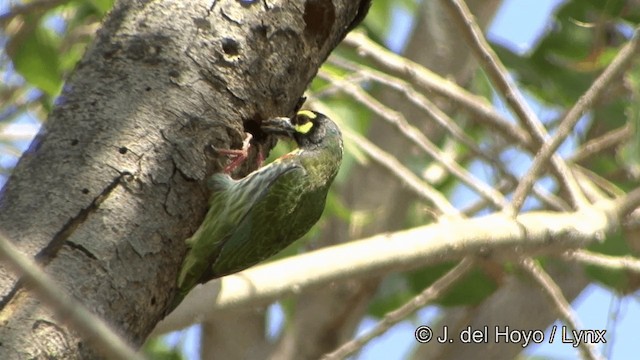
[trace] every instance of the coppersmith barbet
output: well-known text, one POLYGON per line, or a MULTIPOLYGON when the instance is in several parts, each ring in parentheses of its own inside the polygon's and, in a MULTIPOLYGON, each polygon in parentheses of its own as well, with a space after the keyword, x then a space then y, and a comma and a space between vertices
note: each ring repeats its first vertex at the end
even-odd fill
POLYGON ((341 133, 337 125, 325 115, 303 109, 291 118, 279 117, 263 121, 261 127, 264 132, 294 139, 299 148, 236 181, 224 173, 213 174, 208 183, 212 191, 209 208, 204 221, 194 234, 186 241, 189 248, 177 280, 178 292, 174 305, 180 302, 193 287, 208 280, 237 272, 252 266, 276 254, 308 232, 318 220, 323 212, 329 188, 337 173, 342 160, 343 146, 341 133))

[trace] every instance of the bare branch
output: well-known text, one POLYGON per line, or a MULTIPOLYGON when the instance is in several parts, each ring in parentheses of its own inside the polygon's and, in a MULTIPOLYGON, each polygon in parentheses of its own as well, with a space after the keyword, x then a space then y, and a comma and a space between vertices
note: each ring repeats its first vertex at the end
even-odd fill
POLYGON ((640 188, 636 188, 636 189, 632 191, 623 197, 616 200, 615 209, 616 207, 618 217, 622 219, 624 217, 628 215, 639 207, 640 207, 640 188))
POLYGON ((116 359, 145 359, 132 349, 99 318, 90 312, 76 300, 68 296, 55 281, 46 274, 32 261, 16 249, 9 239, 0 233, 0 254, 35 291, 43 301, 50 304, 52 308, 61 319, 67 319, 75 327, 79 334, 97 344, 108 357, 116 359))
POLYGON ((344 359, 363 348, 367 343, 376 337, 382 335, 394 325, 398 323, 429 303, 441 296, 454 285, 459 280, 465 276, 472 269, 475 262, 472 257, 466 257, 461 262, 426 289, 416 296, 411 300, 399 308, 386 314, 382 320, 372 329, 367 333, 344 344, 333 352, 324 356, 323 360, 338 359, 344 359))
MULTIPOLYGON (((330 61, 335 64, 344 68, 354 71, 358 76, 362 77, 362 81, 372 80, 397 91, 404 95, 408 100, 424 112, 425 115, 447 132, 456 140, 468 148, 470 152, 496 167, 501 169, 502 165, 493 156, 482 150, 475 140, 468 136, 458 124, 425 96, 417 91, 408 83, 398 78, 364 67, 341 58, 331 57, 330 61)), ((341 84, 339 89, 345 89, 341 84)), ((357 82, 351 81, 352 84, 357 82)))
MULTIPOLYGON (((529 106, 521 93, 511 79, 506 68, 501 62, 484 37, 480 28, 475 21, 470 11, 464 2, 459 0, 448 0, 442 2, 449 10, 452 17, 458 21, 460 30, 465 37, 471 49, 482 64, 498 90, 536 141, 541 144, 545 143, 547 134, 543 125, 529 106)), ((558 156, 553 156, 552 164, 556 170, 559 180, 568 191, 575 206, 583 206, 587 203, 583 196, 577 183, 564 161, 558 156)), ((512 204, 514 212, 518 212, 531 188, 532 184, 524 190, 515 193, 521 197, 514 197, 512 204)), ((520 185, 516 191, 524 187, 520 185)))
POLYGON ((460 212, 439 192, 430 185, 422 180, 407 168, 394 157, 376 146, 365 138, 349 130, 343 130, 344 135, 350 140, 354 142, 357 146, 368 154, 372 160, 385 168, 401 182, 407 185, 409 189, 419 196, 435 206, 441 213, 451 217, 460 217, 460 212))
POLYGON ((593 83, 590 88, 586 91, 569 111, 561 121, 556 133, 549 141, 545 142, 535 158, 532 165, 514 193, 513 207, 517 210, 521 207, 528 192, 548 161, 570 133, 580 118, 604 92, 614 80, 618 79, 621 75, 631 64, 640 50, 640 29, 637 29, 631 41, 625 45, 611 63, 593 83))
MULTIPOLYGON (((536 185, 533 189, 533 195, 548 209, 556 211, 570 211, 571 209, 569 205, 560 198, 549 192, 541 186, 536 185)), ((460 211, 464 214, 469 217, 472 215, 485 208, 489 205, 485 199, 479 199, 460 211)), ((514 186, 510 178, 509 181, 504 181, 496 186, 497 190, 505 193, 510 191, 514 186)))
POLYGON ((420 130, 408 123, 404 115, 394 110, 389 108, 358 87, 348 82, 339 80, 332 77, 325 73, 320 73, 319 75, 329 80, 340 84, 341 89, 352 96, 361 103, 394 126, 404 136, 415 144, 427 154, 436 160, 468 186, 473 189, 481 196, 487 199, 498 208, 503 209, 509 205, 503 195, 477 178, 467 170, 459 165, 443 152, 425 136, 420 130))
MULTIPOLYGON (((447 115, 423 95, 419 93, 408 83, 401 79, 340 58, 334 56, 329 59, 333 64, 355 72, 354 75, 349 77, 348 81, 344 80, 340 81, 326 72, 320 71, 320 75, 335 85, 332 92, 342 91, 357 98, 362 90, 352 85, 362 81, 373 80, 402 93, 414 104, 456 139, 469 148, 471 152, 490 164, 500 171, 503 176, 516 183, 518 179, 514 175, 492 156, 488 154, 477 146, 474 140, 467 136, 461 128, 447 115)), ((538 187, 533 187, 534 195, 543 202, 552 205, 551 207, 556 209, 567 208, 560 199, 548 194, 538 187)), ((485 199, 481 199, 479 204, 485 207, 487 203, 485 199)), ((500 190, 500 186, 495 188, 500 192, 504 192, 508 189, 500 190)))
POLYGON ((540 139, 544 138, 546 132, 541 122, 526 101, 511 78, 506 68, 501 62, 484 37, 482 30, 475 21, 469 9, 463 1, 457 0, 441 1, 448 9, 450 14, 458 23, 460 29, 471 49, 479 60, 497 88, 507 102, 530 133, 540 139))
POLYGON ((574 251, 569 251, 561 255, 561 257, 567 260, 575 261, 585 265, 589 265, 612 270, 624 270, 636 273, 640 273, 640 259, 630 256, 619 257, 617 256, 609 256, 591 252, 586 250, 576 250, 574 251))
POLYGON ((587 159, 605 150, 619 145, 629 140, 633 134, 633 127, 629 122, 624 126, 606 133, 599 137, 588 141, 575 151, 575 153, 570 156, 568 160, 578 163, 587 159))
POLYGON ((472 219, 447 221, 389 234, 381 234, 365 239, 322 249, 251 268, 239 273, 211 281, 194 289, 177 308, 153 330, 157 334, 182 328, 189 325, 196 319, 215 317, 215 312, 251 306, 262 306, 283 296, 297 293, 311 287, 361 277, 375 276, 386 273, 411 269, 488 252, 496 259, 511 259, 524 253, 531 255, 563 252, 569 249, 581 248, 603 239, 606 234, 619 228, 619 222, 615 220, 616 209, 613 202, 603 202, 596 206, 572 213, 531 212, 520 215, 516 219, 506 214, 496 214, 472 219))
POLYGON ((521 145, 533 151, 535 147, 528 133, 508 120, 498 112, 483 98, 471 93, 452 82, 437 75, 421 65, 404 58, 393 53, 367 38, 363 33, 351 32, 342 43, 355 48, 359 55, 374 60, 381 70, 394 73, 423 90, 425 94, 436 94, 444 97, 470 114, 477 121, 482 122, 489 128, 499 132, 513 143, 521 145))
MULTIPOLYGON (((558 285, 553 280, 544 270, 541 266, 536 263, 532 258, 524 258, 521 263, 521 268, 525 270, 530 276, 534 280, 540 285, 550 300, 555 306, 562 320, 570 329, 579 331, 580 327, 577 317, 571 307, 571 304, 567 301, 558 285)), ((579 347, 583 358, 593 360, 602 358, 592 344, 588 342, 580 342, 579 347)))

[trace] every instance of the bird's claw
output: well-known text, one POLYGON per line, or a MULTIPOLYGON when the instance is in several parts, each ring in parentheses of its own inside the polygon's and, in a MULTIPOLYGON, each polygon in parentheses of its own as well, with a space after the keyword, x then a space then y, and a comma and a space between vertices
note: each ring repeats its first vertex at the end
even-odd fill
POLYGON ((219 154, 227 156, 232 157, 232 161, 222 170, 227 174, 230 174, 234 171, 245 161, 249 154, 250 142, 254 136, 250 133, 246 133, 246 137, 243 141, 242 149, 219 149, 214 147, 214 150, 219 154))

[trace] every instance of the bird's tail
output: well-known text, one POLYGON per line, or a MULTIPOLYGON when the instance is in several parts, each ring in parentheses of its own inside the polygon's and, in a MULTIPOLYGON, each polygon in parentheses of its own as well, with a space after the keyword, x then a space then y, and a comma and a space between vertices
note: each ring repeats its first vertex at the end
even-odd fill
POLYGON ((177 294, 174 297, 170 304, 167 308, 164 315, 165 317, 169 314, 183 301, 186 296, 188 292, 189 291, 181 291, 179 290, 177 294))

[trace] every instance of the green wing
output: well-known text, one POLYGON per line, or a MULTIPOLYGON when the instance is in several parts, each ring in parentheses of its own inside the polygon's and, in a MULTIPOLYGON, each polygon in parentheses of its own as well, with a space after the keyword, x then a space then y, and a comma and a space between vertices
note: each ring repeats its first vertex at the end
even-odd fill
POLYGON ((288 169, 268 184, 267 189, 254 204, 237 225, 235 230, 229 239, 222 244, 220 255, 213 265, 213 271, 216 276, 222 276, 242 270, 255 264, 277 253, 299 237, 292 229, 301 197, 306 189, 307 173, 301 166, 288 169))
POLYGON ((213 191, 210 200, 210 207, 203 222, 196 232, 186 242, 190 248, 183 263, 178 279, 178 287, 180 291, 180 300, 192 288, 197 284, 213 276, 212 268, 219 256, 223 245, 232 238, 235 233, 243 230, 238 226, 256 204, 264 198, 273 183, 281 176, 293 170, 298 169, 304 171, 301 166, 293 161, 276 161, 253 172, 243 179, 236 181, 225 174, 214 174, 209 181, 209 185, 213 191))

